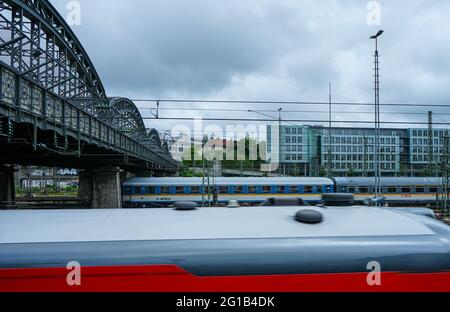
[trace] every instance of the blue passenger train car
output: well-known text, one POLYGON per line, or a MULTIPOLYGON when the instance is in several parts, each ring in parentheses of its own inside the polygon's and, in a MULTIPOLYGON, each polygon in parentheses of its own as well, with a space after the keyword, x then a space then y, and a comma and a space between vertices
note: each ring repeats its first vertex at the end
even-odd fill
MULTIPOLYGON (((247 203, 260 203, 268 198, 287 197, 297 197, 301 198, 307 202, 319 202, 321 198, 321 194, 335 192, 334 183, 331 179, 323 178, 223 178, 215 178, 214 184, 209 191, 211 195, 210 200, 220 203, 226 203, 230 200, 236 200, 247 203)), ((125 181, 122 191, 124 206, 129 207, 143 207, 162 206, 182 201, 198 202, 202 202, 203 187, 201 178, 136 178, 125 181)), ((204 193, 208 193, 206 189, 204 193)))
MULTIPOLYGON (((381 188, 380 194, 384 197, 386 202, 390 204, 405 205, 425 205, 435 203, 445 191, 442 178, 422 177, 383 177, 380 184, 381 188)), ((371 177, 342 177, 340 178, 334 178, 336 192, 341 193, 349 193, 354 194, 356 200, 364 200, 369 197, 373 197, 375 193, 375 178, 371 177)))

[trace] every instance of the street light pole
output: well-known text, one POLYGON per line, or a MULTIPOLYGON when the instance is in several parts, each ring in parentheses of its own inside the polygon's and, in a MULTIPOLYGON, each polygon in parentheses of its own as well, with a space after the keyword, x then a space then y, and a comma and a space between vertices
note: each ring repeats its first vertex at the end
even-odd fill
POLYGON ((279 140, 281 140, 281 130, 282 118, 281 114, 282 110, 282 108, 280 108, 278 109, 279 115, 278 121, 279 125, 279 140))
POLYGON ((381 188, 381 179, 380 156, 380 137, 381 133, 380 120, 380 87, 379 64, 378 39, 385 31, 381 30, 375 35, 369 38, 375 40, 374 69, 375 74, 374 79, 375 89, 374 87, 375 95, 375 193, 377 199, 382 195, 381 188))
MULTIPOLYGON (((282 131, 281 127, 282 123, 282 118, 281 114, 282 112, 282 108, 279 108, 278 111, 278 141, 281 146, 281 139, 282 137, 281 131, 282 131)), ((283 164, 283 174, 286 175, 286 164, 283 164)), ((281 147, 280 146, 280 151, 281 149, 281 147)))
POLYGON ((333 158, 332 151, 332 133, 331 135, 332 127, 332 86, 330 82, 329 87, 329 120, 328 139, 328 154, 327 173, 327 177, 330 178, 332 177, 332 156, 333 158))

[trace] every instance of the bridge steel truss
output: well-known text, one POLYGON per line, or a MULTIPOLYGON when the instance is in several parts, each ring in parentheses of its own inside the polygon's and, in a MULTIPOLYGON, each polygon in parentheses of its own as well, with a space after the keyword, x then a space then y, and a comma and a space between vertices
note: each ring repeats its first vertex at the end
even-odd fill
POLYGON ((134 159, 130 167, 136 166, 167 172, 175 172, 178 168, 178 163, 171 158, 166 143, 162 143, 156 130, 147 131, 140 112, 132 101, 124 98, 108 98, 101 81, 88 55, 68 25, 48 0, 0 0, 0 120, 3 130, 0 136, 9 136, 4 127, 19 124, 30 124, 32 131, 30 144, 35 152, 44 149, 50 150, 49 145, 39 143, 37 132, 54 132, 57 141, 62 138, 66 145, 57 143, 51 149, 62 157, 69 154, 65 148, 70 140, 72 147, 71 153, 80 158, 84 157, 83 146, 90 145, 112 152, 127 160, 134 159))

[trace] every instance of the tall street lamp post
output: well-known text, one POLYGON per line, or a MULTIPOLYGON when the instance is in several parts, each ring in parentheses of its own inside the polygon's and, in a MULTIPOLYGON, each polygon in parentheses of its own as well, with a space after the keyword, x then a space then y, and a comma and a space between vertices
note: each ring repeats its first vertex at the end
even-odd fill
POLYGON ((380 155, 380 137, 381 133, 380 120, 380 86, 379 63, 378 39, 385 31, 381 30, 375 35, 369 38, 375 40, 374 69, 375 74, 374 79, 375 103, 375 193, 377 199, 382 196, 381 183, 381 178, 380 155))

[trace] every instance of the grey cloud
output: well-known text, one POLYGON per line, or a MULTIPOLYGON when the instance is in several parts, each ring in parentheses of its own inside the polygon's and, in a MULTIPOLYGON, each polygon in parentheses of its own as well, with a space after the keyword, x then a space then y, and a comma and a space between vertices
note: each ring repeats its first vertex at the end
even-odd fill
MULTIPOLYGON (((97 68, 109 95, 120 95, 132 98, 197 98, 323 101, 327 99, 328 81, 332 82, 336 101, 368 102, 373 100, 372 54, 374 44, 367 38, 378 30, 378 26, 368 26, 366 22, 368 1, 307 0, 261 1, 149 0, 82 0, 82 25, 74 28, 97 68)), ((447 15, 450 10, 450 3, 446 1, 413 0, 406 3, 399 1, 382 1, 382 28, 386 31, 380 43, 382 66, 382 102, 450 103, 450 39, 450 21, 447 15)), ((64 16, 67 0, 52 0, 64 16)), ((201 116, 212 117, 213 113, 183 112, 182 116, 201 116)), ((349 117, 371 120, 366 110, 349 117)), ((291 118, 304 119, 315 115, 291 114, 291 118)), ((227 113, 220 116, 226 118, 239 117, 244 115, 227 113)), ((165 112, 165 116, 180 116, 180 112, 165 112)), ((160 127, 171 127, 169 122, 160 122, 160 127)), ((386 112, 400 110, 397 108, 385 108, 386 112)), ((417 108, 417 112, 427 112, 426 108, 417 108)), ((386 120, 400 117, 386 115, 386 120)), ((271 108, 259 105, 254 108, 271 108)))
MULTIPOLYGON (((75 27, 102 75, 102 79, 112 90, 123 91, 136 91, 149 90, 160 96, 174 89, 198 93, 219 89, 230 82, 231 77, 236 74, 245 74, 261 70, 269 66, 284 50, 284 44, 274 32, 268 19, 246 9, 236 1, 227 5, 212 1, 100 1, 82 1, 83 23, 81 27, 75 27)), ((63 8, 65 1, 54 1, 63 8)))

